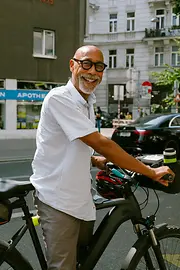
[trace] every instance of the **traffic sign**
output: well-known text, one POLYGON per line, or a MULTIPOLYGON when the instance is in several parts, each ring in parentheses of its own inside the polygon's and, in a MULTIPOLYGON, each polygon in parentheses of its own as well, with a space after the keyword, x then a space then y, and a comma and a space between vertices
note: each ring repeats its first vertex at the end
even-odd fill
POLYGON ((127 82, 126 85, 126 92, 127 90, 126 96, 127 98, 135 96, 134 95, 136 87, 136 83, 132 80, 131 80, 127 82))
POLYGON ((142 83, 142 87, 145 92, 146 90, 148 95, 149 94, 152 92, 152 86, 151 82, 147 81, 145 81, 142 83))

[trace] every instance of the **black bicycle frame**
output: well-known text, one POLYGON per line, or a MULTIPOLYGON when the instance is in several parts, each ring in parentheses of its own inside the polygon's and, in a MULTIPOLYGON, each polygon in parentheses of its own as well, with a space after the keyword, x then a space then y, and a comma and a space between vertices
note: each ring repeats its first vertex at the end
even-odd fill
POLYGON ((95 266, 108 244, 112 238, 116 231, 120 226, 120 225, 129 220, 140 220, 142 217, 141 211, 138 203, 133 193, 126 199, 122 198, 108 201, 105 201, 101 204, 95 206, 97 210, 111 207, 111 208, 102 221, 92 237, 92 241, 89 248, 86 258, 82 261, 81 261, 78 269, 83 270, 92 270, 95 266))
POLYGON ((11 240, 9 240, 9 245, 7 250, 2 254, 1 255, 0 261, 0 265, 2 264, 6 256, 19 242, 26 232, 28 230, 29 230, 31 238, 33 242, 38 259, 42 270, 47 270, 47 265, 41 246, 36 230, 32 221, 32 214, 31 214, 24 198, 25 197, 21 197, 14 202, 12 204, 13 209, 21 208, 23 211, 24 215, 23 219, 27 222, 12 236, 11 240))
MULTIPOLYGON (((125 222, 131 220, 133 225, 142 224, 142 215, 140 207, 134 194, 129 187, 129 193, 126 199, 122 198, 110 200, 105 200, 101 203, 96 205, 96 209, 99 210, 107 208, 111 208, 105 216, 98 227, 93 235, 92 240, 88 249, 86 256, 78 262, 78 269, 83 270, 93 270, 96 264, 115 233, 118 228, 125 222)), ((13 202, 13 209, 20 208, 24 211, 24 218, 22 219, 26 220, 26 224, 25 224, 17 231, 9 242, 9 245, 6 251, 1 254, 0 265, 2 264, 6 256, 17 244, 21 239, 27 230, 29 230, 32 241, 42 270, 47 270, 47 265, 36 230, 32 221, 32 214, 31 214, 24 198, 24 196, 13 202)), ((157 257, 159 257, 159 253, 158 246, 156 246, 155 249, 157 257)), ((162 254, 160 254, 160 266, 163 262, 162 254)), ((149 258, 147 258, 147 261, 151 262, 149 258)))

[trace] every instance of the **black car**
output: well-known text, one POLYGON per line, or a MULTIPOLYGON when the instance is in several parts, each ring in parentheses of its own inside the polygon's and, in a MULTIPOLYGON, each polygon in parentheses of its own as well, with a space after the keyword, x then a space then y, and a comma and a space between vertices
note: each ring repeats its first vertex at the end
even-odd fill
POLYGON ((132 123, 124 126, 120 126, 114 130, 113 134, 111 139, 121 146, 126 151, 131 154, 143 153, 154 154, 162 154, 165 148, 175 148, 178 157, 180 153, 180 113, 172 113, 170 114, 153 114, 143 117, 139 118, 132 123))
POLYGON ((102 111, 101 118, 101 128, 111 128, 112 127, 112 123, 113 117, 108 113, 104 111, 102 111))

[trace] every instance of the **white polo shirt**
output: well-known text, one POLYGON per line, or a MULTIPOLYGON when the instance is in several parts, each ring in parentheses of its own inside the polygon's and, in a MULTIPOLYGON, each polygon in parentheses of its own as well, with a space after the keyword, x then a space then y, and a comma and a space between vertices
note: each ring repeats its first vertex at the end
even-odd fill
POLYGON ((42 107, 40 121, 38 126, 36 139, 37 147, 32 165, 33 173, 30 180, 36 189, 38 198, 43 202, 55 208, 68 214, 83 220, 95 220, 96 212, 91 193, 90 161, 93 150, 88 146, 82 142, 79 138, 97 131, 95 127, 95 119, 93 105, 95 98, 94 93, 89 96, 88 102, 82 97, 70 81, 66 85, 52 89, 45 98, 42 107))

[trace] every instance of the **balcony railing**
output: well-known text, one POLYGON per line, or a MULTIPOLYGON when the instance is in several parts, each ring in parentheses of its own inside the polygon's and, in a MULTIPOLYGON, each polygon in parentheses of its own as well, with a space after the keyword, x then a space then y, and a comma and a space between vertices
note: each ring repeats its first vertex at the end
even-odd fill
POLYGON ((180 36, 180 26, 172 26, 174 27, 163 29, 155 29, 151 28, 149 29, 145 28, 145 38, 150 38, 167 37, 173 37, 180 36))

